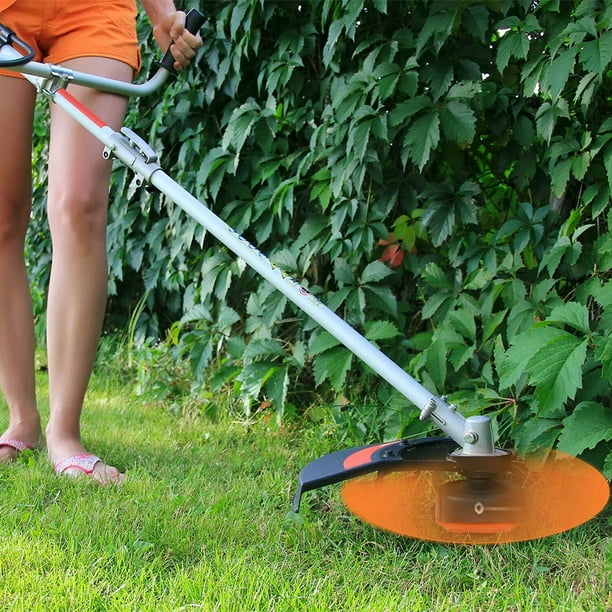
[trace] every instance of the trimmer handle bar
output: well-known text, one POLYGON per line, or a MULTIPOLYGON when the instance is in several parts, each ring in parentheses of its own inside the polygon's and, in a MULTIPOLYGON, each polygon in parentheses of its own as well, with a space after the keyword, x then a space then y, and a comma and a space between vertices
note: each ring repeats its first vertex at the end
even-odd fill
MULTIPOLYGON (((47 79, 61 78, 69 82, 120 95, 131 97, 142 97, 147 96, 160 89, 170 76, 176 75, 173 65, 174 59, 169 48, 159 64, 159 69, 148 81, 138 84, 128 83, 71 70, 51 64, 32 61, 35 57, 33 49, 10 29, 0 23, 0 67, 36 77, 47 79)), ((194 8, 187 13, 185 26, 191 33, 196 34, 206 19, 200 11, 194 8)))

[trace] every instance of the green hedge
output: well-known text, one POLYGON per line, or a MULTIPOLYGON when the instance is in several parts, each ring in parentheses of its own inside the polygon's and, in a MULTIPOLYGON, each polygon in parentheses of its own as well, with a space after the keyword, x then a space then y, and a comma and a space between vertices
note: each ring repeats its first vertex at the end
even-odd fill
MULTIPOLYGON (((461 1, 311 0, 307 2, 229 0, 203 4, 208 17, 199 65, 157 98, 133 102, 126 122, 154 145, 172 176, 431 390, 450 395, 466 414, 488 411, 503 441, 525 449, 553 445, 603 466, 611 444, 612 314, 612 116, 612 9, 606 1, 461 1)), ((246 409, 271 405, 278 419, 317 403, 349 402, 353 410, 335 409, 336 418, 358 438, 377 439, 424 432, 413 410, 397 392, 380 383, 348 352, 170 203, 135 186, 130 172, 120 167, 114 172, 109 240, 111 275, 108 327, 125 328, 131 316, 134 340, 149 346, 170 332, 165 346, 192 364, 192 392, 231 389, 246 409)), ((49 250, 39 222, 34 224, 28 251, 33 274, 44 286, 49 250)), ((148 23, 140 23, 147 67, 153 58, 148 23)), ((37 188, 37 220, 44 199, 37 188)), ((42 179, 44 154, 36 162, 42 179)))

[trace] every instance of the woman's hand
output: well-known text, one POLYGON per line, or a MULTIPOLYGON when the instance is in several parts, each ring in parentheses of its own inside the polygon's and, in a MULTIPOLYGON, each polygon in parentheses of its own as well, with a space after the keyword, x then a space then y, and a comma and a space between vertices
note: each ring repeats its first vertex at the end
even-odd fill
POLYGON ((194 35, 185 28, 185 13, 181 11, 167 13, 154 27, 153 32, 157 42, 164 53, 169 48, 175 60, 174 65, 174 69, 178 71, 188 66, 195 55, 197 50, 201 47, 203 43, 201 38, 198 34, 194 35))

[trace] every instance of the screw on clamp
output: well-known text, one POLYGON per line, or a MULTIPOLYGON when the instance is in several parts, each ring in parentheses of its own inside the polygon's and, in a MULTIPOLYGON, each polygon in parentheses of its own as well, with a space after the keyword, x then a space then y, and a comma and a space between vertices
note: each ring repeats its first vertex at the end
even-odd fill
POLYGON ((419 418, 422 422, 423 421, 429 418, 436 407, 436 402, 434 398, 430 398, 427 403, 421 411, 419 418))

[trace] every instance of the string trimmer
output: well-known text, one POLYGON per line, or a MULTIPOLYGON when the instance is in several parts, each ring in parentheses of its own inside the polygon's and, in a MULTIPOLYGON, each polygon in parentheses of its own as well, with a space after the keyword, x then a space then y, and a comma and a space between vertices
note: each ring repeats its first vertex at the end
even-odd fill
MULTIPOLYGON (((151 146, 126 126, 115 132, 68 92, 70 82, 125 96, 146 96, 161 88, 172 71, 172 56, 167 52, 156 75, 142 84, 130 84, 33 61, 33 51, 10 30, 0 25, 0 66, 19 72, 41 93, 65 111, 104 144, 104 157, 117 159, 134 171, 140 184, 149 183, 186 212, 388 382, 420 411, 420 419, 432 421, 447 437, 397 441, 345 449, 315 460, 302 469, 292 507, 297 513, 303 493, 333 483, 344 482, 343 499, 350 510, 363 519, 383 529, 418 538, 459 543, 491 543, 533 539, 570 529, 594 517, 605 505, 610 494, 607 480, 595 469, 577 458, 552 450, 544 461, 519 459, 513 451, 495 447, 490 418, 484 415, 463 417, 445 397, 431 393, 279 267, 272 263, 262 252, 169 177, 158 163, 158 156, 151 146)), ((204 19, 196 9, 188 13, 187 28, 196 33, 204 19)))

